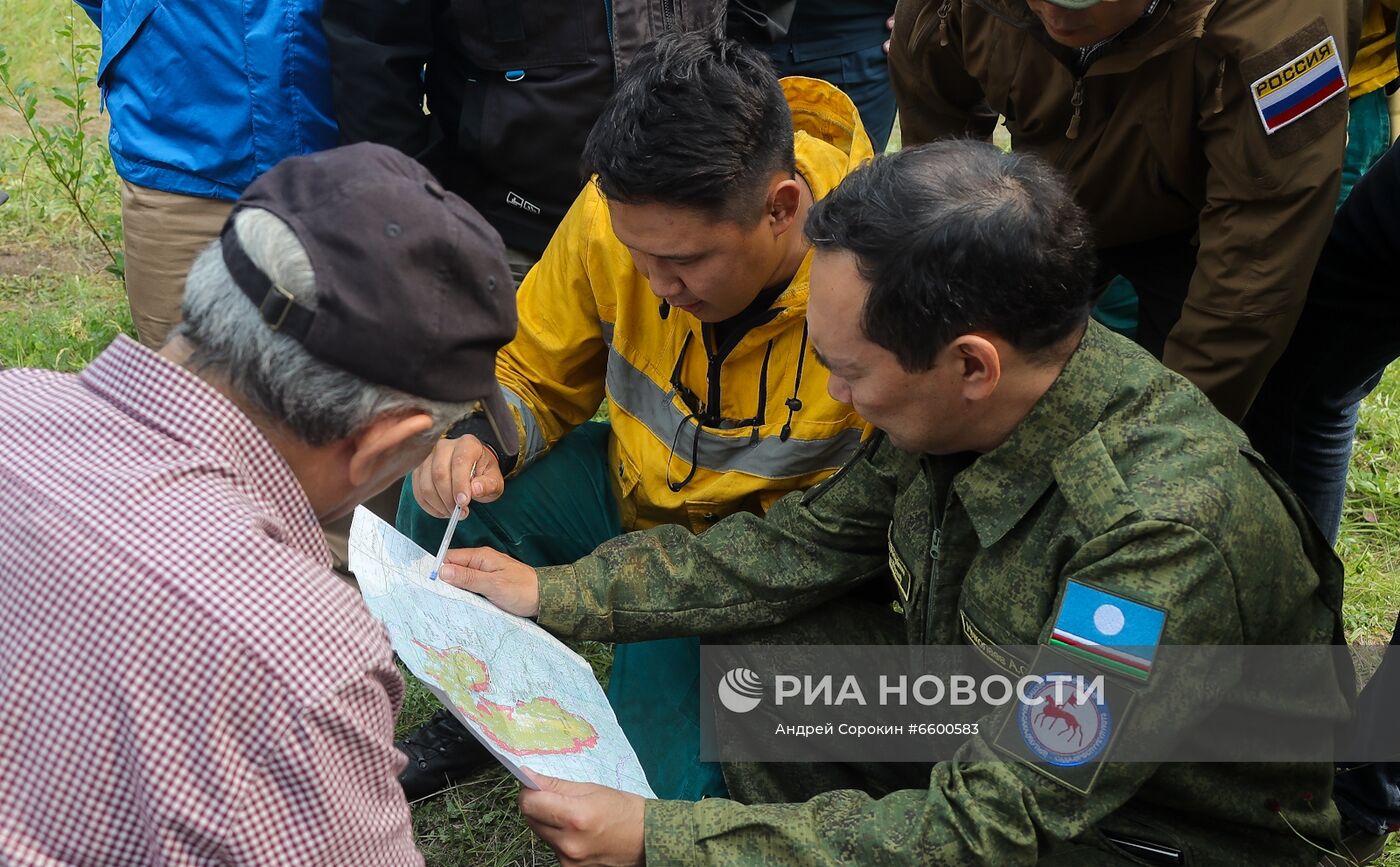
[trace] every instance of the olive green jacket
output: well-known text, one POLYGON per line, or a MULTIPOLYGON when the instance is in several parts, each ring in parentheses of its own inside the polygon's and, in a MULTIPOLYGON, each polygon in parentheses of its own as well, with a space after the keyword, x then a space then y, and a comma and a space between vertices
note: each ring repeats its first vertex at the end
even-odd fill
MULTIPOLYGON (((1293 497, 1249 451, 1243 435, 1213 409, 1203 394, 1124 339, 1093 324, 1051 388, 1001 446, 981 456, 920 456, 900 451, 876 435, 842 471, 814 489, 782 499, 764 518, 736 514, 696 538, 680 527, 660 527, 614 539, 571 566, 541 570, 540 624, 558 633, 596 639, 635 640, 687 634, 714 635, 781 622, 872 579, 899 584, 910 643, 1032 645, 1048 643, 1055 613, 1069 577, 1167 611, 1162 644, 1329 644, 1341 641, 1341 567, 1293 497)), ((1337 834, 1338 817, 1329 800, 1331 767, 1324 764, 1154 764, 1106 762, 1086 795, 994 751, 988 725, 961 748, 960 759, 935 765, 926 790, 899 791, 876 800, 861 792, 835 791, 801 804, 749 806, 723 800, 648 803, 646 838, 648 864, 1035 864, 1069 841, 1109 849, 1098 833, 1106 827, 1143 833, 1188 852, 1189 864, 1308 864, 1308 848, 1284 823, 1324 845, 1337 834)), ((1189 673, 1155 670, 1149 689, 1177 696, 1185 714, 1204 714, 1230 701, 1233 672, 1189 673)), ((1346 718, 1351 672, 1328 671, 1327 706, 1296 711, 1329 721, 1346 718)))
POLYGON ((1063 171, 1094 224, 1097 242, 1103 249, 1176 235, 1199 236, 1196 264, 1180 319, 1166 337, 1163 363, 1191 379, 1233 420, 1242 418, 1294 329, 1337 202, 1346 136, 1347 98, 1342 92, 1276 132, 1267 133, 1250 84, 1330 37, 1348 69, 1360 35, 1362 0, 1162 0, 1151 18, 1125 33, 1084 69, 1076 68, 1076 53, 1052 42, 1024 0, 899 0, 889 60, 905 146, 970 133, 989 136, 997 114, 1004 115, 1014 150, 1036 153, 1063 171))

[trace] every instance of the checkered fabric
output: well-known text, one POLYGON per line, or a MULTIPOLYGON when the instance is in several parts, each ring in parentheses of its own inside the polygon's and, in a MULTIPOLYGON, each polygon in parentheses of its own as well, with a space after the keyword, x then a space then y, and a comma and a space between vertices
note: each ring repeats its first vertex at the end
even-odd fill
POLYGON ((0 373, 0 865, 255 864, 419 865, 408 813, 396 776, 402 761, 392 745, 392 725, 404 692, 384 632, 351 589, 335 578, 311 507, 287 464, 245 415, 204 381, 122 337, 78 376, 22 369, 0 373))

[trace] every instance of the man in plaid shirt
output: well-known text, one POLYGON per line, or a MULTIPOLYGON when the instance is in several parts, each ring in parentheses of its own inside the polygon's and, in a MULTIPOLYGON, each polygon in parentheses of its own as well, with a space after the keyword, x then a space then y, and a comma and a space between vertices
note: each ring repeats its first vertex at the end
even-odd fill
POLYGON ((420 462, 446 427, 476 405, 507 420, 494 377, 494 352, 515 333, 514 299, 501 241, 473 209, 443 189, 417 164, 385 146, 361 145, 285 161, 249 187, 216 242, 199 257, 188 279, 183 325, 158 354, 122 336, 77 376, 23 369, 0 375, 0 864, 421 864, 397 775, 403 760, 392 744, 392 726, 404 692, 384 632, 351 589, 336 578, 317 521, 340 516, 420 462))

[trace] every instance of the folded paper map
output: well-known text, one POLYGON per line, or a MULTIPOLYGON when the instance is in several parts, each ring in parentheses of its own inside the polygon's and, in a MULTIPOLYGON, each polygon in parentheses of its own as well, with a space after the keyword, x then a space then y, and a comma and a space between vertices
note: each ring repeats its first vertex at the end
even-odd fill
POLYGON ((644 773, 587 661, 531 621, 506 613, 482 597, 429 578, 434 558, 363 507, 356 509, 349 542, 349 562, 367 606, 385 624, 398 657, 522 783, 533 786, 521 767, 570 781, 595 783, 653 798, 644 773))

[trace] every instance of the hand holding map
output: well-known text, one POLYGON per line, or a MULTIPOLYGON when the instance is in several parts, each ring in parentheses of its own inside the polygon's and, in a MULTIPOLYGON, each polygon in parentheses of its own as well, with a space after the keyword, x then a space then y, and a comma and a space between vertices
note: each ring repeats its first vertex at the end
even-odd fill
POLYGON ((396 652, 405 664, 524 785, 535 787, 522 766, 565 780, 596 783, 649 798, 655 797, 636 758, 587 662, 533 622, 504 612, 483 598, 429 578, 434 558, 367 510, 357 508, 350 536, 350 563, 367 606, 385 624, 396 652))

